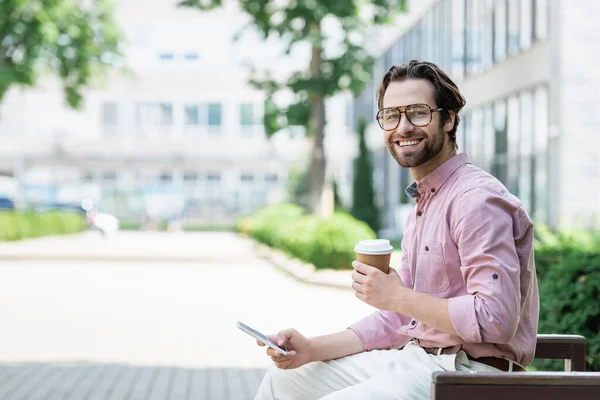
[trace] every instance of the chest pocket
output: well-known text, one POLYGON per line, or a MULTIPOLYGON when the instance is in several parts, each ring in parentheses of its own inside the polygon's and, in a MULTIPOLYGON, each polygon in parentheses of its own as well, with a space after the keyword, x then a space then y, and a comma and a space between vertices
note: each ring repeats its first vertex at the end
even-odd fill
POLYGON ((450 283, 444 257, 442 243, 430 243, 432 244, 423 243, 418 252, 416 262, 416 283, 415 287, 418 291, 428 293, 436 293, 443 292, 449 289, 450 283))

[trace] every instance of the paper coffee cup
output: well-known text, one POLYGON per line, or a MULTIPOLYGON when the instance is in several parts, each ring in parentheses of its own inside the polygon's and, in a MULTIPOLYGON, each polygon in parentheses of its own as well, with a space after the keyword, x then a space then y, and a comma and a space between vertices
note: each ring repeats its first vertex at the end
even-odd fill
POLYGON ((354 249, 357 255, 357 260, 363 263, 377 268, 386 274, 389 272, 389 268, 391 257, 393 250, 389 240, 383 239, 375 239, 373 240, 362 240, 357 243, 354 249))

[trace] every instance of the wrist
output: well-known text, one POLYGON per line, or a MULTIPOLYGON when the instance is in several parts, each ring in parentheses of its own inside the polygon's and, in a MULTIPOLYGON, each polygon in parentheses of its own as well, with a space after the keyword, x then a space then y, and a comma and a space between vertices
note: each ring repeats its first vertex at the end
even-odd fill
POLYGON ((406 315, 408 311, 407 306, 413 303, 412 302, 411 298, 414 292, 413 290, 402 285, 397 292, 396 302, 394 311, 406 315))
POLYGON ((316 347, 314 342, 314 338, 308 338, 308 347, 307 345, 308 351, 308 360, 309 364, 311 362, 317 361, 316 351, 316 347))

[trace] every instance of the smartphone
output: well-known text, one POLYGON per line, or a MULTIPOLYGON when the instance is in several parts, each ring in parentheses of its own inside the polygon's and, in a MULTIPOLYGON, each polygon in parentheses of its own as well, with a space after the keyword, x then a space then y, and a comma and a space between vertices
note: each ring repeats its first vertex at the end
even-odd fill
POLYGON ((279 346, 268 338, 267 336, 253 329, 239 321, 237 321, 237 327, 244 332, 258 340, 266 345, 271 348, 278 351, 283 355, 288 355, 288 350, 279 346))

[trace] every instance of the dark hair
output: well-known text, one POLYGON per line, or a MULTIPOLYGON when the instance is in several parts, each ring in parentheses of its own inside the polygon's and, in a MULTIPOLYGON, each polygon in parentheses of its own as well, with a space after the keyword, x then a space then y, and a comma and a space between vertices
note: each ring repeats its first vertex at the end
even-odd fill
POLYGON ((449 118, 449 111, 453 111, 455 115, 455 120, 454 125, 449 134, 449 139, 456 146, 456 132, 460 119, 458 113, 463 108, 466 103, 457 86, 450 78, 447 74, 436 65, 431 62, 412 60, 407 63, 400 65, 393 65, 385 74, 377 90, 376 96, 379 109, 383 108, 383 97, 390 83, 396 81, 401 81, 405 79, 425 79, 433 84, 435 91, 435 98, 436 106, 444 109, 446 111, 441 112, 441 124, 443 125, 449 118))

